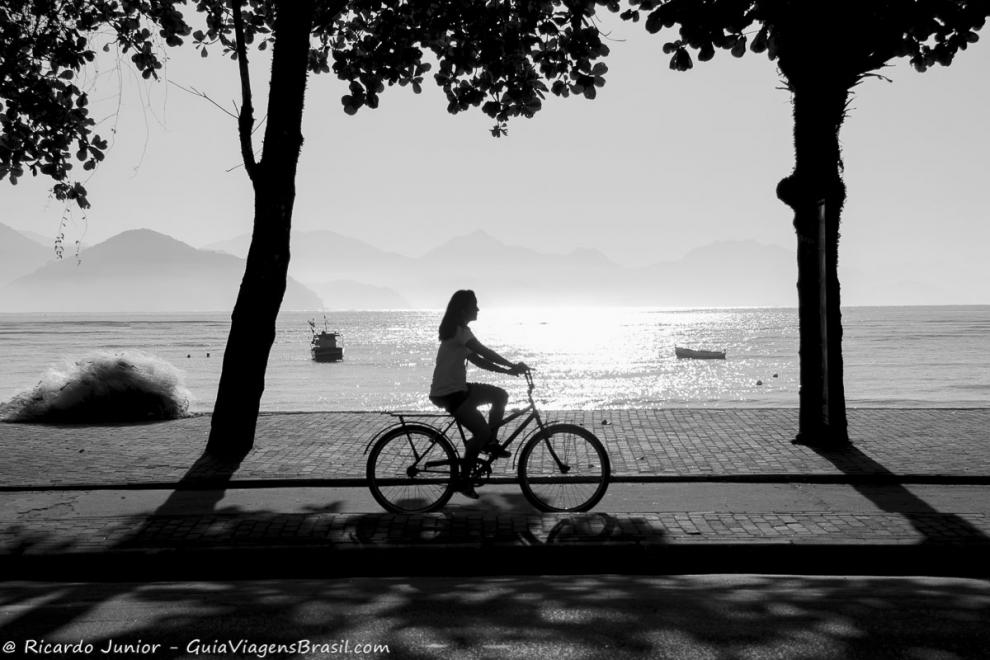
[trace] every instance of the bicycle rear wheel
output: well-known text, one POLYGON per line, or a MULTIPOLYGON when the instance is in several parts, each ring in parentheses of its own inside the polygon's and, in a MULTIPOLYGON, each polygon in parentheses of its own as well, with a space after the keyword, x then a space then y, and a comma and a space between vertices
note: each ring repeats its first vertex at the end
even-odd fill
POLYGON ((523 448, 520 455, 518 473, 521 489, 527 500, 540 511, 555 512, 579 512, 588 511, 601 500, 607 489, 610 477, 610 462, 604 446, 594 434, 580 426, 569 424, 555 424, 534 435, 523 448))
POLYGON ((444 435, 430 427, 420 426, 394 428, 382 436, 372 448, 367 465, 367 476, 369 488, 376 501, 386 510, 395 513, 420 513, 434 511, 444 506, 453 494, 453 482, 458 464, 456 452, 444 435))

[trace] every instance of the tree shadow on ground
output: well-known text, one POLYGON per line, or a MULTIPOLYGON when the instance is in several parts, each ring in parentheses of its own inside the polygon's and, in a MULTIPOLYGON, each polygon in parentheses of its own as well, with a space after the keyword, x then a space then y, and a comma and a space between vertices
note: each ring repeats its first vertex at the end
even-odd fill
MULTIPOLYGON (((299 640, 389 644, 390 654, 408 658, 503 657, 511 650, 538 658, 568 649, 577 657, 705 657, 738 658, 754 656, 871 658, 885 656, 982 657, 990 639, 990 586, 971 580, 785 577, 655 577, 609 575, 622 566, 598 567, 605 575, 485 578, 492 566, 484 564, 446 573, 447 577, 342 577, 319 580, 250 580, 268 573, 260 562, 209 575, 209 570, 192 574, 208 582, 111 582, 51 586, 26 583, 6 584, 1 595, 0 639, 87 640, 99 649, 109 641, 155 641, 167 649, 156 657, 189 657, 191 640, 242 639, 257 643, 289 644, 299 640), (123 609, 127 615, 114 618, 109 613, 123 609)), ((279 530, 292 552, 276 556, 282 562, 308 547, 310 561, 331 564, 348 560, 333 547, 334 532, 370 549, 386 540, 427 548, 443 546, 445 535, 475 510, 434 513, 435 528, 416 531, 391 513, 348 516, 346 526, 334 528, 335 502, 306 513, 326 513, 324 523, 294 530, 293 525, 312 516, 236 508, 216 509, 238 464, 217 465, 205 457, 192 466, 166 501, 150 516, 134 517, 132 531, 116 550, 148 550, 147 561, 167 560, 176 549, 152 543, 164 524, 182 524, 183 492, 211 483, 212 510, 231 524, 279 530)), ((602 513, 564 516, 549 529, 499 527, 495 512, 487 531, 482 520, 481 537, 493 543, 485 561, 499 561, 499 541, 537 545, 600 543, 623 539, 623 521, 602 513)), ((958 526, 965 539, 985 537, 956 515, 940 513, 906 489, 884 497, 861 489, 883 509, 905 515, 928 539, 930 519, 958 526)), ((204 527, 199 543, 208 548, 220 537, 249 545, 251 539, 221 525, 204 527)), ((532 510, 519 493, 500 495, 509 511, 532 510)), ((24 536, 24 550, 47 540, 24 536)), ((112 575, 79 575, 76 579, 112 579, 112 575)), ((866 455, 847 455, 845 459, 872 462, 866 455)), ((413 563, 388 570, 415 572, 413 563)), ((651 540, 663 543, 662 529, 651 540)), ((891 474, 873 462, 876 473, 891 474)), ((285 652, 268 657, 301 655, 285 652)))
MULTIPOLYGON (((112 563, 97 562, 87 565, 95 572, 76 574, 73 580, 95 580, 106 581, 104 598, 95 600, 89 598, 90 586, 68 584, 55 598, 69 605, 58 610, 58 616, 51 618, 46 616, 39 620, 37 610, 26 609, 0 627, 0 633, 13 633, 21 630, 48 629, 49 634, 71 625, 74 620, 98 607, 101 601, 124 597, 135 585, 115 581, 115 571, 120 570, 122 574, 127 568, 125 560, 112 563)), ((157 520, 183 512, 182 494, 193 488, 210 485, 209 495, 205 502, 211 509, 215 509, 240 464, 239 460, 220 460, 204 454, 189 469, 179 481, 170 496, 149 516, 135 516, 127 523, 135 530, 129 538, 148 533, 157 520)), ((70 541, 54 541, 44 534, 26 530, 18 539, 13 554, 28 555, 40 548, 58 564, 60 556, 72 553, 75 545, 70 541)), ((130 541, 126 537, 118 546, 125 548, 130 541)), ((113 552, 120 547, 110 547, 109 552, 113 552)), ((148 548, 150 553, 156 548, 148 548)), ((205 500, 200 500, 201 507, 205 500)))
POLYGON ((959 542, 969 542, 990 543, 990 537, 958 514, 939 511, 900 482, 897 474, 891 471, 852 444, 835 449, 827 449, 810 446, 808 448, 831 463, 844 474, 859 477, 866 473, 869 480, 851 479, 851 486, 881 510, 903 516, 924 539, 925 543, 933 542, 936 537, 943 544, 948 536, 959 542))
MULTIPOLYGON (((164 651, 154 657, 190 657, 193 640, 243 640, 256 644, 290 644, 304 639, 317 643, 388 644, 390 656, 407 658, 488 657, 668 657, 672 658, 817 657, 865 658, 888 657, 983 657, 990 634, 984 623, 990 615, 990 585, 972 580, 937 581, 921 579, 713 576, 658 577, 602 575, 598 576, 545 576, 540 578, 482 577, 346 578, 334 580, 163 583, 70 587, 52 596, 50 587, 34 584, 6 585, 2 599, 4 612, 27 609, 39 615, 11 620, 7 613, 0 627, 4 639, 85 640, 100 649, 111 639, 120 642, 141 640, 163 644, 164 651), (65 623, 54 627, 51 616, 65 623)), ((287 649, 268 657, 304 657, 287 649)), ((199 657, 231 657, 224 653, 204 653, 199 657)))
MULTIPOLYGON (((615 518, 598 513, 564 517, 550 528, 536 530, 527 524, 506 527, 493 519, 501 515, 504 520, 521 518, 508 512, 529 511, 533 520, 542 519, 520 493, 501 494, 499 508, 481 516, 471 507, 434 514, 431 524, 415 527, 404 524, 403 517, 384 513, 337 516, 342 507, 339 501, 304 508, 299 514, 219 506, 240 463, 203 456, 189 468, 163 503, 151 514, 134 516, 122 524, 129 531, 117 544, 81 561, 72 555, 79 548, 59 534, 48 535, 26 528, 19 532, 17 553, 30 558, 43 548, 56 572, 32 571, 32 579, 90 580, 103 583, 96 592, 87 584, 62 586, 49 601, 60 604, 54 616, 33 608, 21 608, 0 627, 0 633, 12 635, 29 629, 46 638, 72 628, 108 602, 132 598, 136 580, 195 579, 231 579, 283 575, 302 577, 327 574, 326 566, 358 558, 366 549, 387 548, 397 544, 416 545, 426 552, 466 539, 459 526, 467 520, 479 521, 476 538, 480 545, 539 545, 563 543, 598 543, 622 539, 622 533, 633 533, 615 518), (253 565, 240 567, 224 556, 223 547, 235 548, 258 562, 253 565), (342 545, 351 548, 351 554, 334 556, 342 545), (199 528, 176 531, 177 526, 200 524, 199 528), (269 545, 277 545, 277 552, 268 552, 269 545)), ((656 530, 652 540, 661 540, 662 530, 656 530)), ((644 523, 635 534, 643 535, 644 523)))
POLYGON ((182 496, 183 492, 195 489, 209 494, 209 498, 206 502, 211 510, 215 510, 217 506, 224 496, 234 475, 239 468, 242 461, 238 459, 223 460, 205 454, 199 457, 196 461, 176 484, 173 492, 153 513, 151 517, 181 514, 185 511, 183 507, 182 496))

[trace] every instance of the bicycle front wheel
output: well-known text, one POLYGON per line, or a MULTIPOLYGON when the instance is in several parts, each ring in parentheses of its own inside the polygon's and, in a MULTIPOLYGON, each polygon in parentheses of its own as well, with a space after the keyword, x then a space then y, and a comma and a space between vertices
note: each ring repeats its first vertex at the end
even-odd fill
POLYGON ((579 512, 588 511, 602 499, 608 486, 611 468, 608 455, 602 443, 594 434, 580 426, 569 424, 557 424, 548 427, 534 435, 523 448, 520 456, 518 472, 521 489, 527 500, 539 510, 550 512, 579 512))
POLYGON ((426 426, 412 427, 398 427, 382 436, 372 448, 367 465, 367 476, 369 488, 376 501, 387 511, 406 514, 434 511, 444 506, 453 494, 453 483, 457 464, 457 455, 447 438, 435 429, 426 426))

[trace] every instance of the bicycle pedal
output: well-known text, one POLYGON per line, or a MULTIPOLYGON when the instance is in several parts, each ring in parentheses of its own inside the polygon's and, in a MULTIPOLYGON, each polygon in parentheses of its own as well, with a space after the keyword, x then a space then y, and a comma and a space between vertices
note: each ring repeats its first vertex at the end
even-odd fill
POLYGON ((478 459, 468 475, 469 480, 476 485, 483 485, 491 475, 491 468, 489 463, 478 459))

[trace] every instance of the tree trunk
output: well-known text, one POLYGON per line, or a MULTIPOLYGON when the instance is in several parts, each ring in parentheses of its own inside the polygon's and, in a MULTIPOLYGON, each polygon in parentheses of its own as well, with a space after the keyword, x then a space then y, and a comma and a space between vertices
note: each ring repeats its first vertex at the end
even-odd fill
POLYGON ((823 447, 839 447, 849 443, 844 393, 841 343, 842 333, 839 284, 837 274, 840 213, 846 196, 841 177, 841 158, 838 135, 844 114, 850 86, 812 65, 809 70, 814 73, 796 81, 792 75, 788 77, 793 95, 796 166, 792 175, 780 182, 777 195, 794 210, 794 226, 797 234, 798 292, 800 351, 799 433, 795 442, 823 447))
POLYGON ((254 228, 245 271, 233 312, 206 452, 222 458, 241 458, 253 448, 257 417, 264 388, 267 363, 276 330, 276 321, 285 291, 289 257, 289 241, 295 190, 294 181, 302 141, 301 128, 309 49, 309 38, 313 16, 313 0, 282 0, 277 6, 267 124, 261 158, 252 174, 255 197, 254 228))

